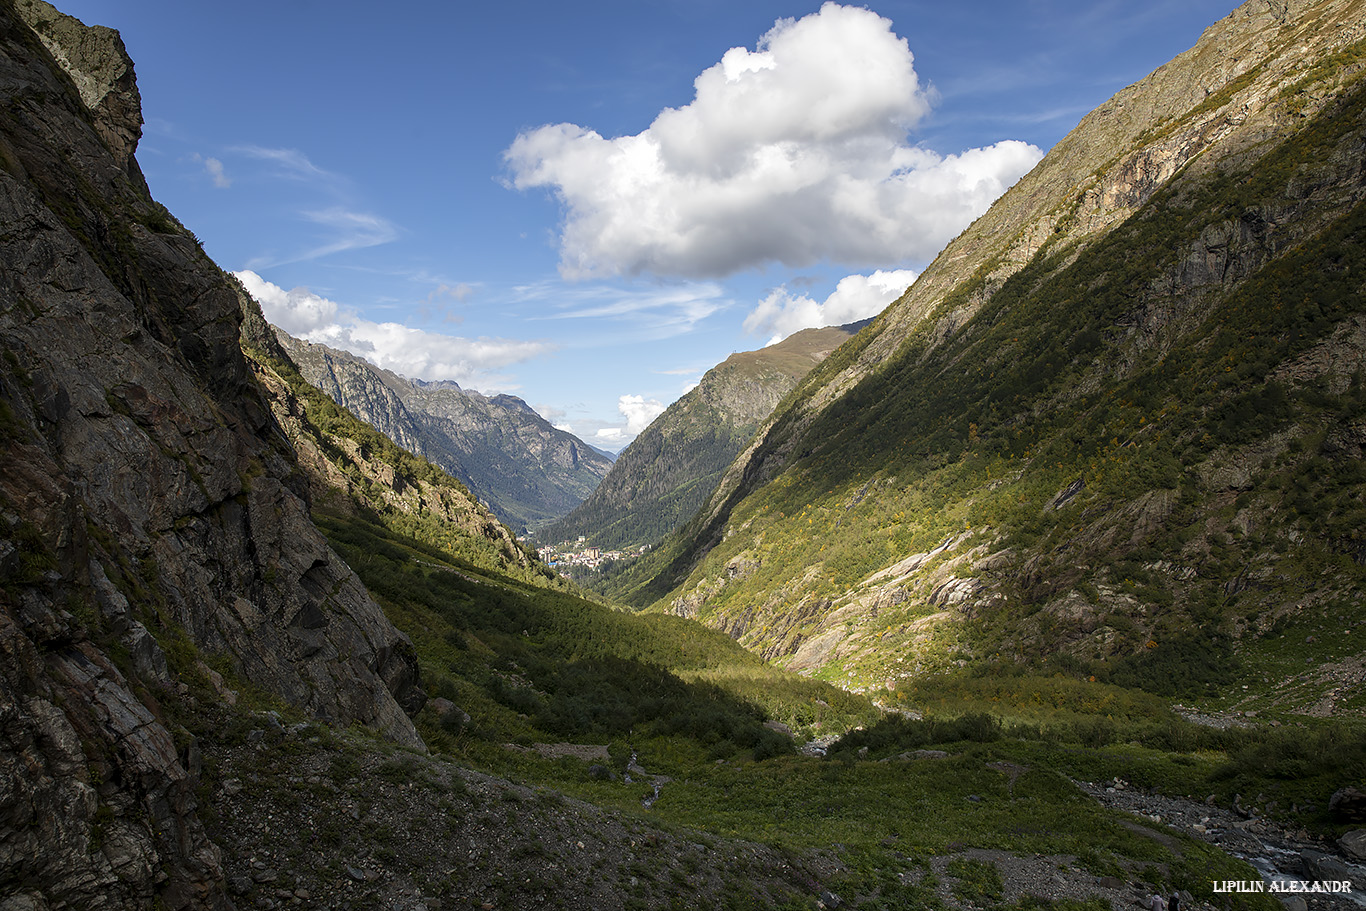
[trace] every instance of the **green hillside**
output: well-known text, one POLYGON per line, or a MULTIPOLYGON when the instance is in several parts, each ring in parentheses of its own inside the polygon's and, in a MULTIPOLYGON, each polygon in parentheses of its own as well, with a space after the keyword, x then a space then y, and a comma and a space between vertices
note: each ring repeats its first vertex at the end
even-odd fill
MULTIPOLYGON (((1320 803, 1296 822, 1333 831, 1321 801, 1366 754, 1363 737, 1327 729, 1267 743, 1260 732, 1211 731, 1181 720, 1159 701, 1098 684, 1089 689, 1027 677, 978 687, 938 686, 928 720, 883 719, 860 697, 765 666, 725 636, 681 618, 615 612, 567 593, 512 580, 355 516, 318 515, 317 521, 397 625, 412 636, 432 698, 416 720, 436 762, 398 756, 377 765, 376 789, 389 783, 447 794, 438 779, 449 761, 514 780, 525 790, 501 796, 522 838, 507 861, 584 858, 538 841, 541 831, 583 800, 619 815, 635 840, 617 859, 593 858, 597 874, 643 907, 671 908, 694 900, 704 887, 687 853, 700 844, 748 870, 723 886, 728 908, 815 908, 825 892, 865 907, 1043 909, 1102 909, 1107 889, 1132 879, 1139 890, 1185 889, 1207 900, 1212 881, 1250 876, 1247 868, 1188 834, 1134 821, 1088 798, 1070 780, 1123 780, 1182 793, 1215 793, 1224 804, 1242 790, 1320 803), (854 730, 832 746, 829 758, 797 754, 790 739, 761 722, 779 720, 809 734, 854 730), (1068 885, 1050 898, 1020 905, 1004 898, 1042 870, 1064 872, 1068 885), (750 870, 749 852, 775 849, 783 863, 750 870), (1297 769, 1293 788, 1267 774, 1276 762, 1297 769), (1046 712, 1030 706, 1040 692, 1051 702, 1046 712), (992 715, 977 710, 988 694, 994 694, 992 715), (914 762, 915 749, 944 759, 914 762), (686 851, 671 846, 676 832, 685 836, 686 851)), ((460 785, 441 800, 448 816, 426 822, 453 833, 502 811, 460 785)), ((553 900, 556 880, 532 876, 496 886, 506 902, 553 900)), ((350 773, 371 760, 333 744, 313 764, 350 773)), ((394 862, 431 876, 421 861, 399 856, 394 862)), ((1247 895, 1235 908, 1272 908, 1247 895)), ((579 844, 604 837, 597 831, 577 830, 579 844)), ((479 882, 479 873, 465 872, 451 881, 479 882)))
MULTIPOLYGON (((1363 647, 1363 380, 1363 210, 1358 179, 1366 127, 1361 44, 1347 44, 1316 67, 1259 84, 1266 73, 1286 71, 1287 40, 1215 98, 1140 135, 1141 143, 1160 143, 1226 104, 1257 102, 1260 128, 1208 149, 1151 192, 1125 219, 1100 232, 1077 229, 1086 194, 1065 196, 1046 219, 1054 228, 1023 265, 1007 268, 1001 255, 955 265, 962 278, 902 331, 921 285, 813 372, 777 414, 690 527, 617 583, 636 603, 702 619, 776 662, 860 689, 892 687, 907 705, 922 675, 962 666, 1028 665, 1233 707, 1360 715, 1366 697, 1352 670, 1363 647)), ((983 221, 1007 222, 1022 199, 1012 190, 983 221)), ((1329 18, 1295 34, 1335 35, 1342 21, 1329 18)), ((1142 145, 1115 157, 1111 170, 1152 152, 1142 145)), ((1130 91, 1161 88, 1156 76, 1130 91)))
MULTIPOLYGON (((558 856, 544 835, 577 799, 614 812, 650 850, 649 862, 623 861, 597 873, 643 907, 670 907, 710 893, 738 908, 814 908, 813 891, 831 890, 872 907, 933 907, 1090 908, 1125 875, 1148 889, 1182 888, 1204 896, 1212 879, 1247 876, 1246 868, 1187 835, 1164 842, 1080 793, 1062 774, 1095 780, 1110 774, 1188 792, 1214 791, 1227 801, 1238 787, 1308 800, 1335 786, 1366 747, 1366 742, 1326 730, 1338 748, 1305 764, 1296 790, 1279 790, 1259 761, 1242 759, 1260 735, 1205 731, 1179 718, 1160 702, 1110 686, 1093 690, 1027 676, 972 687, 943 680, 926 688, 927 721, 885 718, 861 695, 767 665, 728 636, 685 618, 617 611, 584 599, 525 557, 457 481, 384 439, 308 385, 279 351, 247 346, 314 491, 314 520, 396 626, 410 637, 430 699, 415 720, 433 759, 383 755, 332 736, 291 748, 290 764, 323 770, 332 781, 372 793, 412 787, 442 795, 434 810, 447 816, 407 823, 457 833, 498 818, 453 773, 450 761, 519 782, 500 797, 521 833, 508 863, 558 856), (1035 854, 1068 871, 1070 899, 1023 905, 1002 900, 1036 865, 1035 854), (695 879, 694 841, 673 847, 671 831, 747 859, 744 876, 705 885, 695 879), (832 742, 830 759, 796 752, 809 736, 832 742), (930 748, 948 761, 909 763, 909 751, 930 748), (776 850, 783 863, 754 868, 753 852, 776 850), (514 788, 537 788, 532 802, 514 788), (1033 708, 1042 693, 1052 708, 1033 708)), ((243 756, 234 738, 247 720, 229 721, 224 732, 194 721, 223 766, 260 777, 288 774, 269 753, 243 756)), ((477 871, 427 869, 435 860, 390 849, 380 830, 377 857, 439 888, 489 890, 477 871)), ((530 877, 494 886, 505 901, 541 901, 558 894, 554 879, 530 877)), ((376 850, 369 836, 327 831, 357 852, 376 850)), ((1334 823, 1321 809, 1296 819, 1319 830, 1334 823)), ((330 887, 307 874, 298 880, 316 890, 330 887)), ((247 694, 252 687, 228 673, 228 684, 247 694)), ((335 799, 319 790, 310 803, 335 799)))
POLYGON ((653 543, 685 523, 706 501, 724 471, 783 397, 814 367, 863 324, 798 331, 781 342, 755 351, 733 354, 658 417, 622 453, 597 489, 565 518, 537 533, 538 540, 548 543, 572 540, 581 535, 594 545, 615 547, 653 543))
POLYGON ((763 721, 776 720, 807 736, 837 733, 876 717, 869 702, 841 690, 772 668, 723 634, 686 620, 621 612, 587 600, 529 556, 462 484, 424 459, 408 453, 311 386, 248 309, 243 345, 296 452, 312 489, 314 519, 399 628, 416 643, 426 687, 459 703, 476 720, 470 729, 494 744, 537 736, 598 740, 677 727, 706 740, 719 755, 767 743, 769 750, 791 750, 791 741, 763 728, 763 721), (508 687, 510 667, 523 685, 508 687))

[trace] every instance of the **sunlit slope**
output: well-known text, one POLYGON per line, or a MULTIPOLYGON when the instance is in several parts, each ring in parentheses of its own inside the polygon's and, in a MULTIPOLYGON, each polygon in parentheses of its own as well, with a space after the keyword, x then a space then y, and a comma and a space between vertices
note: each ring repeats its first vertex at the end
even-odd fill
MULTIPOLYGON (((1353 629, 1360 611, 1363 411, 1362 221, 1363 45, 1351 42, 1363 3, 1296 5, 1276 21, 1245 8, 1209 30, 1197 47, 1100 108, 937 260, 902 300, 814 371, 731 468, 708 506, 635 583, 633 598, 722 627, 766 657, 859 686, 880 685, 950 663, 1062 658, 1082 672, 1165 691, 1202 691, 1239 672, 1239 654, 1257 652, 1260 636, 1307 623, 1353 629), (1195 667, 1193 680, 1171 670, 1195 667)), ((1275 697, 1326 712, 1359 705, 1362 695, 1321 681, 1275 697)))
POLYGON ((248 312, 242 343, 279 423, 296 452, 310 490, 315 521, 416 648, 424 689, 447 700, 423 715, 427 741, 483 762, 500 755, 509 739, 579 738, 598 743, 632 734, 694 737, 726 757, 741 749, 792 750, 792 741, 762 727, 773 718, 809 734, 836 733, 873 717, 871 706, 863 699, 768 666, 719 632, 680 618, 635 616, 587 600, 530 555, 462 484, 425 459, 404 450, 307 383, 264 322, 248 312), (470 720, 451 726, 450 707, 470 720))
POLYGON ((611 460, 572 435, 554 427, 520 399, 509 395, 485 396, 449 381, 429 382, 406 379, 350 353, 296 339, 277 329, 278 338, 302 376, 346 409, 415 454, 421 455, 462 481, 517 534, 559 518, 589 496, 609 470, 611 460))
POLYGON ((538 539, 551 544, 583 535, 592 543, 609 547, 652 543, 686 522, 706 500, 724 471, 762 423, 800 380, 863 324, 857 323, 844 326, 802 330, 776 344, 754 351, 736 353, 706 373, 699 383, 665 410, 624 450, 600 485, 565 518, 538 533, 538 539))

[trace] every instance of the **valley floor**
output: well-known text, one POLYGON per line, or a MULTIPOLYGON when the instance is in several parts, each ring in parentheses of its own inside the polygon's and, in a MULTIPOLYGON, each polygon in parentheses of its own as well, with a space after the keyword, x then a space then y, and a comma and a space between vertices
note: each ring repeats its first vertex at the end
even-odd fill
POLYGON ((223 739, 206 747, 208 795, 231 895, 241 908, 305 907, 415 911, 455 908, 530 908, 585 909, 700 907, 772 907, 813 893, 818 881, 839 868, 834 859, 817 854, 800 857, 766 846, 669 830, 541 788, 481 774, 445 760, 393 748, 309 724, 284 725, 267 713, 231 722, 223 739))
MULTIPOLYGON (((1328 843, 1195 800, 1163 797, 1119 781, 1064 787, 1060 801, 1072 803, 1083 833, 1097 813, 1152 848, 1150 865, 1094 854, 987 848, 972 830, 932 852, 923 849, 923 829, 937 826, 934 818, 900 820, 905 831, 872 845, 835 842, 823 847, 795 846, 782 837, 765 844, 677 824, 677 814, 628 809, 651 789, 638 781, 625 802, 605 809, 542 785, 518 783, 472 770, 447 759, 394 748, 364 736, 288 719, 274 712, 233 713, 218 709, 201 723, 205 817, 222 852, 229 893, 240 909, 318 908, 429 911, 452 909, 868 908, 1095 911, 1143 908, 1176 870, 1161 857, 1182 857, 1220 877, 1251 879, 1251 869, 1194 856, 1200 839, 1231 853, 1257 857, 1269 845, 1295 851, 1332 849, 1328 843)), ((999 813, 1003 804, 1039 802, 1040 784, 1027 765, 931 752, 921 755, 852 763, 811 757, 788 757, 787 776, 914 775, 930 766, 983 764, 988 779, 964 782, 974 793, 953 796, 970 812, 999 813)), ((603 777, 586 755, 550 759, 560 777, 603 777)), ((1238 896, 1233 905, 1189 900, 1185 908, 1278 908, 1269 896, 1238 896)), ((1314 897, 1306 907, 1331 911, 1360 906, 1314 897)), ((840 800, 835 788, 807 795, 814 805, 840 800)), ((665 782, 665 799, 688 790, 688 782, 665 782)), ((1041 830, 1055 823, 1041 806, 1041 830)))

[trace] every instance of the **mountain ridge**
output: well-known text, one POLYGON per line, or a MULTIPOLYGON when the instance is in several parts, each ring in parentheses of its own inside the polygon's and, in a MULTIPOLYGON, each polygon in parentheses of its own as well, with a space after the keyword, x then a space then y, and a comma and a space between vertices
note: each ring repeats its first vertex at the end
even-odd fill
POLYGON ((410 533, 437 539, 452 553, 459 553, 473 564, 513 575, 550 577, 551 573, 534 561, 508 529, 465 486, 433 464, 403 449, 389 436, 345 410, 304 378, 280 341, 276 329, 265 322, 244 288, 238 287, 243 303, 241 342, 251 368, 264 389, 275 420, 289 440, 309 487, 311 513, 371 518, 388 516, 390 523, 405 526, 410 533), (463 535, 482 547, 463 546, 457 542, 463 535))
POLYGON ((424 456, 457 477, 519 532, 562 517, 591 493, 609 471, 611 461, 569 433, 555 428, 520 398, 505 394, 486 396, 449 381, 433 382, 408 380, 347 352, 294 338, 276 328, 282 343, 307 380, 340 404, 411 452, 424 456))
MULTIPOLYGON (((707 620, 773 660, 861 687, 898 687, 916 674, 1004 654, 1060 655, 1093 673, 1133 674, 1177 655, 1193 635, 1264 650, 1255 605, 1228 597, 1244 585, 1228 562, 1236 552, 1256 567, 1262 591, 1278 548, 1294 547, 1310 509, 1291 514, 1274 486, 1298 477, 1349 516, 1362 495, 1333 422, 1355 422, 1350 364, 1360 362, 1354 311, 1337 273, 1357 264, 1353 212, 1360 194, 1361 3, 1248 4, 1208 30, 1196 47, 1099 108, 937 259, 898 302, 810 374, 739 457, 693 524, 626 583, 639 603, 707 620), (1220 517, 1231 472, 1256 518, 1230 550, 1220 517), (1073 192, 1064 179, 1077 156, 1109 163, 1073 192), (1310 334, 1247 289, 1278 299, 1294 293, 1310 334), (1327 433, 1323 479, 1303 475, 1315 459, 1293 453, 1327 433), (1118 122, 1132 149, 1099 140, 1118 122), (1343 251, 1338 266, 1313 259, 1322 246, 1343 251), (1214 76, 1196 91, 1186 77, 1207 68, 1214 76), (1332 392, 1317 400, 1314 369, 1332 392), (1079 542, 1069 563, 1064 528, 1079 542), (1209 350, 1227 356, 1215 375, 1209 350), (1241 343, 1226 330, 1233 324, 1249 334, 1241 343)), ((1353 607, 1337 597, 1357 570, 1344 566, 1320 587, 1317 610, 1351 619, 1353 607)), ((1291 586, 1268 604, 1267 618, 1296 616, 1291 586)), ((1328 537, 1308 538, 1331 554, 1346 525, 1331 517, 1328 537)))
POLYGON ((0 80, 7 102, 0 116, 0 349, 0 620, 4 641, 0 680, 7 720, 0 744, 0 765, 14 789, 4 808, 2 880, 23 901, 94 907, 223 906, 221 857, 198 813, 199 750, 176 707, 235 698, 223 678, 240 674, 269 696, 312 717, 362 725, 415 750, 424 748, 411 719, 424 702, 414 650, 309 520, 306 488, 239 349, 240 302, 231 285, 189 232, 151 198, 134 155, 142 120, 132 63, 116 31, 88 28, 38 0, 0 3, 0 80))
MULTIPOLYGON (((1268 88, 1245 84, 1258 54, 1267 55, 1269 23, 1278 31, 1295 23, 1290 11, 1308 9, 1309 2, 1278 4, 1258 1, 1244 4, 1204 32, 1195 46, 1093 110, 1000 200, 947 246, 900 299, 876 318, 864 339, 844 350, 837 369, 832 362, 806 377, 807 402, 774 418, 792 426, 774 433, 771 424, 760 431, 772 456, 781 460, 788 450, 782 443, 815 413, 896 352, 913 327, 951 299, 957 311, 941 321, 942 330, 949 333, 1046 244, 1074 243, 1106 232, 1180 168, 1200 156, 1212 141, 1254 145, 1276 134, 1272 127, 1238 131, 1248 120, 1242 105, 1265 102, 1268 88), (1126 150, 1122 144, 1136 142, 1149 132, 1161 133, 1157 142, 1126 150), (1074 195, 1073 173, 1088 175, 1074 195)), ((772 472, 737 460, 708 508, 713 518, 742 479, 732 471, 772 472)), ((1325 58, 1354 38, 1350 29, 1313 47, 1300 47, 1299 60, 1325 58)), ((1299 73, 1296 61, 1279 60, 1279 71, 1291 77, 1299 73)), ((1351 3, 1330 3, 1324 9, 1339 9, 1351 3)))
POLYGON ((865 321, 841 326, 801 330, 778 343, 755 351, 735 353, 706 373, 696 386, 670 405, 623 451, 599 486, 566 517, 542 530, 538 537, 549 543, 568 540, 582 534, 593 544, 609 547, 649 544, 683 524, 701 506, 727 466, 759 426, 808 371, 864 325, 865 321))

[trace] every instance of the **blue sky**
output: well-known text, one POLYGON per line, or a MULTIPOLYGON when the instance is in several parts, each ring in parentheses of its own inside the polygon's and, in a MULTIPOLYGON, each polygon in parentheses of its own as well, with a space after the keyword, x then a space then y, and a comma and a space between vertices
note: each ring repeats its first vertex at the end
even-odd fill
POLYGON ((960 230, 1094 106, 1193 44, 1203 29, 1232 10, 1232 0, 964 3, 889 0, 864 7, 771 0, 750 2, 362 3, 345 0, 240 0, 232 5, 174 0, 69 0, 57 6, 87 23, 118 28, 136 63, 146 123, 138 157, 154 194, 200 237, 219 265, 243 276, 272 319, 298 334, 353 350, 408 376, 455 379, 468 389, 511 392, 591 444, 617 451, 715 363, 807 325, 851 321, 880 310, 960 230))

